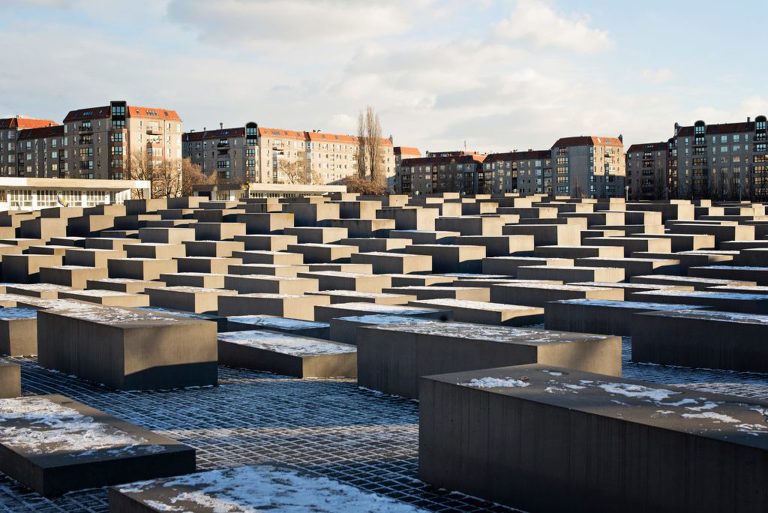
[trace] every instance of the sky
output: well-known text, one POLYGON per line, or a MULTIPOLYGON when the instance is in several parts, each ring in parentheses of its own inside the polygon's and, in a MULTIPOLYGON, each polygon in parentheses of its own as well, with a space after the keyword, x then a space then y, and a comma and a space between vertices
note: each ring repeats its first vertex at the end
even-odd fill
POLYGON ((393 135, 395 144, 434 151, 464 149, 486 152, 549 148, 558 137, 581 135, 624 136, 625 145, 665 140, 672 136, 674 123, 691 124, 700 118, 709 123, 741 121, 768 112, 768 71, 762 58, 768 1, 725 2, 712 0, 645 0, 641 2, 570 0, 299 0, 1 0, 0 5, 0 118, 18 114, 61 121, 70 109, 106 105, 111 100, 127 100, 129 104, 176 109, 182 117, 185 130, 237 126, 253 120, 261 126, 355 134, 357 114, 369 104, 380 114, 384 134, 393 135))

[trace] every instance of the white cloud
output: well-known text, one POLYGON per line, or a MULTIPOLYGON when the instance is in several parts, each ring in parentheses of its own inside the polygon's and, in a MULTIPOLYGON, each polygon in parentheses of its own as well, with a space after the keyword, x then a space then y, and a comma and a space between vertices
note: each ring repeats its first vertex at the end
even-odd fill
POLYGON ((590 27, 590 17, 583 15, 574 15, 568 16, 558 12, 547 2, 539 0, 518 0, 510 15, 493 26, 493 34, 500 39, 528 42, 539 48, 553 48, 581 53, 593 53, 610 47, 611 41, 608 32, 590 27))
POLYGON ((349 42, 361 38, 369 38, 393 34, 408 28, 407 10, 398 3, 371 3, 352 0, 263 0, 251 2, 240 0, 172 0, 168 7, 168 19, 183 24, 198 32, 202 41, 218 43, 226 43, 234 41, 299 43, 306 44, 333 42, 349 42))
POLYGON ((668 68, 647 68, 642 71, 642 75, 644 79, 651 83, 656 84, 660 84, 665 83, 671 81, 674 77, 674 72, 668 68))

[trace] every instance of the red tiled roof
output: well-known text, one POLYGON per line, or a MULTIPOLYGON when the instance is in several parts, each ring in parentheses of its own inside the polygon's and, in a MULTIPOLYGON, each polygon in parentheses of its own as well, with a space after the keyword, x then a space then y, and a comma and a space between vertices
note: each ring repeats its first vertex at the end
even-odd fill
POLYGON ((613 137, 583 136, 577 136, 573 137, 567 137, 558 139, 552 147, 560 147, 587 146, 610 146, 623 147, 623 143, 620 139, 613 137))
POLYGON ((647 143, 633 144, 627 149, 627 153, 641 152, 650 151, 667 151, 667 142, 655 142, 653 143, 647 143))
POLYGON ((408 155, 419 157, 421 153, 419 149, 415 147, 405 147, 399 146, 401 147, 394 147, 394 154, 403 156, 408 155))
POLYGON ((259 128, 259 137, 282 138, 286 138, 302 140, 307 140, 306 132, 295 131, 291 130, 278 129, 270 128, 259 128))
POLYGON ((484 162, 489 163, 503 161, 509 161, 513 162, 517 161, 528 160, 551 159, 551 150, 529 150, 527 151, 521 151, 489 154, 486 158, 484 162))
POLYGON ((64 125, 55 125, 53 126, 48 126, 21 130, 18 135, 18 140, 36 139, 54 137, 62 137, 64 134, 64 125))
MULTIPOLYGON (((181 119, 176 111, 159 108, 132 106, 127 106, 127 117, 133 117, 147 119, 161 119, 165 121, 181 121, 181 119)), ((111 114, 110 106, 102 106, 98 107, 79 109, 70 111, 64 119, 64 123, 93 119, 102 119, 109 118, 111 114)))
POLYGON ((36 128, 57 125, 55 121, 43 119, 30 118, 18 116, 10 118, 0 119, 0 129, 19 129, 19 130, 36 128))
MULTIPOLYGON (((357 136, 350 135, 326 133, 314 131, 315 132, 299 131, 270 128, 259 128, 259 136, 273 138, 294 139, 315 142, 343 143, 350 144, 357 144, 358 140, 357 136)), ((387 138, 381 138, 381 144, 385 146, 392 146, 392 141, 387 138)))

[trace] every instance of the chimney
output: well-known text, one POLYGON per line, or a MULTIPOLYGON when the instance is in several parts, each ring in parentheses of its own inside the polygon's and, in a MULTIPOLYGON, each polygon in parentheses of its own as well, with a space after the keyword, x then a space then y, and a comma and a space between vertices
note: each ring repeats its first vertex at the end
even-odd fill
POLYGON ((747 123, 750 123, 751 121, 751 117, 748 116, 747 119, 747 123))
POLYGON ((618 137, 619 141, 621 141, 623 144, 623 135, 621 134, 620 133, 618 137))
POLYGON ((220 129, 223 130, 223 122, 220 122, 219 125, 220 125, 220 129))

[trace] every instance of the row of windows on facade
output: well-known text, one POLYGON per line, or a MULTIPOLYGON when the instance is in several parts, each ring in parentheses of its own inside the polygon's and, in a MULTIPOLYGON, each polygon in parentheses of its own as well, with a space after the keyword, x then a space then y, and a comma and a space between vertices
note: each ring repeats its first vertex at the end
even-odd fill
MULTIPOLYGON (((161 127, 165 127, 165 131, 172 131, 181 135, 181 124, 168 122, 164 123, 154 122, 156 121, 148 122, 145 127, 143 120, 138 120, 138 125, 139 129, 155 130, 159 131, 161 127)), ((84 120, 79 123, 75 122, 64 124, 64 132, 68 134, 70 130, 74 132, 82 130, 89 130, 93 128, 93 120, 84 120)), ((96 120, 96 127, 99 128, 111 126, 114 129, 123 129, 127 126, 125 120, 112 120, 110 125, 106 120, 96 120)))

